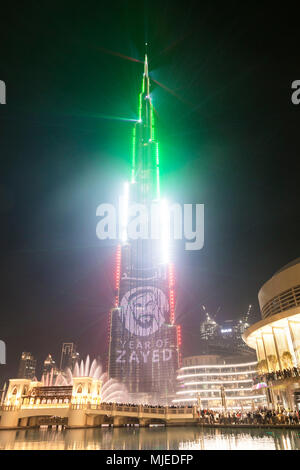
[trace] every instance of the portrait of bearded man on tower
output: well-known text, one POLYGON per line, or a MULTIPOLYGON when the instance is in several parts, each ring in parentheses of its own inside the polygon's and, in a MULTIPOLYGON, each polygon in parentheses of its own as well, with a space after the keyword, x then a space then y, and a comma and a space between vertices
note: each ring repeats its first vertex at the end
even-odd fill
POLYGON ((169 302, 164 292, 159 288, 151 286, 144 286, 130 289, 123 297, 120 304, 120 317, 126 329, 132 334, 138 336, 148 336, 153 334, 159 330, 161 326, 165 323, 168 317, 169 309, 169 302))

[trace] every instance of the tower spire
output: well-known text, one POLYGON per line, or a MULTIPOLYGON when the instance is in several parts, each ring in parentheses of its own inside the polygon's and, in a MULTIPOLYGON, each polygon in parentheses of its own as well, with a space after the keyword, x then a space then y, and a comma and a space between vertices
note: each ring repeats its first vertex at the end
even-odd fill
POLYGON ((145 77, 149 78, 148 77, 148 63, 147 52, 147 48, 148 44, 146 42, 145 44, 145 53, 144 68, 144 73, 145 77))
POLYGON ((133 128, 133 152, 131 174, 131 181, 137 183, 140 192, 138 198, 143 201, 158 200, 160 197, 159 172, 159 160, 158 143, 156 138, 154 110, 150 93, 150 80, 148 66, 147 43, 145 43, 146 48, 144 66, 144 71, 142 81, 142 88, 139 97, 139 106, 138 119, 133 128))
POLYGON ((145 54, 144 69, 144 74, 147 79, 148 77, 148 63, 147 54, 145 54))

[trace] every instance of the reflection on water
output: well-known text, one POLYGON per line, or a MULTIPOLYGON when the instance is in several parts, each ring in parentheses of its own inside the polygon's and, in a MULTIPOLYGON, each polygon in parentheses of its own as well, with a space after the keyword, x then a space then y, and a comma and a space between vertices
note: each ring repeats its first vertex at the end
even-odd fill
POLYGON ((129 427, 125 428, 100 428, 76 430, 65 430, 61 431, 44 429, 37 429, 10 431, 0 430, 0 449, 27 450, 31 449, 42 450, 56 449, 65 450, 95 450, 99 449, 118 450, 140 450, 144 449, 155 450, 214 450, 218 449, 231 450, 239 449, 243 450, 267 450, 274 449, 283 450, 300 449, 300 430, 289 430, 271 429, 267 430, 249 429, 237 429, 185 427, 172 428, 156 427, 148 428, 129 427))

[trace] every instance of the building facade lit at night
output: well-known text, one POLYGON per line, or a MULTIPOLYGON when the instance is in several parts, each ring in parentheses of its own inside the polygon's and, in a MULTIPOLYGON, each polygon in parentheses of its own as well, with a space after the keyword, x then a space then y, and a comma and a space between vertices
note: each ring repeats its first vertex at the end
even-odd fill
POLYGON ((204 319, 200 324, 200 330, 198 350, 199 354, 210 355, 219 355, 224 356, 228 355, 253 356, 255 357, 253 350, 243 341, 242 336, 245 330, 249 327, 248 318, 251 311, 251 305, 249 305, 247 312, 239 318, 235 320, 216 321, 215 315, 213 316, 206 312, 205 307, 202 305, 205 315, 204 319))
POLYGON ((175 324, 175 278, 174 267, 169 256, 169 244, 166 236, 167 204, 161 197, 159 173, 159 147, 156 134, 154 109, 151 98, 147 54, 145 60, 141 91, 139 95, 139 105, 138 118, 133 127, 133 136, 132 159, 130 181, 125 183, 122 198, 121 244, 117 247, 115 273, 115 304, 110 314, 109 359, 109 376, 125 384, 133 401, 159 401, 166 404, 175 391, 176 371, 179 367, 181 334, 180 327, 175 324), (129 217, 128 208, 131 203, 142 204, 147 208, 156 207, 159 219, 160 233, 157 239, 145 239, 141 237, 130 241, 127 233, 129 217))
POLYGON ((60 363, 60 371, 62 371, 66 369, 67 368, 73 368, 76 362, 79 362, 79 353, 77 352, 77 348, 75 344, 73 343, 63 343, 62 347, 60 363))
POLYGON ((245 342, 256 351, 260 377, 267 382, 274 406, 284 406, 292 409, 296 408, 300 409, 300 294, 300 257, 275 273, 272 278, 263 285, 259 292, 258 297, 262 316, 262 320, 249 327, 243 335, 245 342))
POLYGON ((57 376, 59 372, 56 366, 56 363, 51 354, 48 354, 43 364, 43 370, 42 372, 45 377, 47 374, 51 374, 51 373, 53 369, 53 375, 56 376, 57 376))
POLYGON ((21 378, 32 379, 35 377, 36 373, 36 365, 37 361, 36 360, 31 352, 22 352, 22 353, 19 365, 18 374, 18 378, 21 378))
POLYGON ((255 391, 253 387, 254 383, 253 380, 257 373, 256 367, 257 361, 247 362, 241 362, 241 358, 239 357, 225 359, 220 356, 212 355, 186 357, 183 362, 183 367, 179 369, 177 378, 178 384, 176 393, 177 397, 173 401, 174 404, 198 405, 204 409, 210 409, 221 410, 225 408, 228 410, 248 410, 267 405, 266 395, 263 390, 255 391))

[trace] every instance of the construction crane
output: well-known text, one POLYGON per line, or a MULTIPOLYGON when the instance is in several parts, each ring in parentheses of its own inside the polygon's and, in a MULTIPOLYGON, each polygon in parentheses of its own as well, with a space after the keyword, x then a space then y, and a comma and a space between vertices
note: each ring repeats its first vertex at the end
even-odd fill
POLYGON ((251 304, 250 304, 246 313, 242 319, 242 320, 244 324, 249 322, 248 321, 251 311, 252 307, 252 305, 251 304))
POLYGON ((204 312, 206 320, 210 321, 211 320, 216 322, 216 317, 218 313, 219 312, 221 307, 219 306, 216 312, 217 313, 211 314, 210 315, 206 309, 206 306, 204 305, 202 305, 202 308, 204 312))

